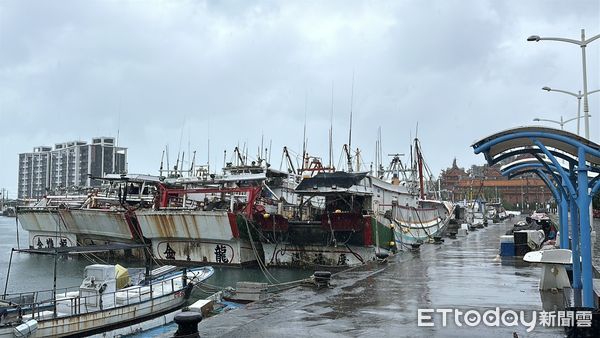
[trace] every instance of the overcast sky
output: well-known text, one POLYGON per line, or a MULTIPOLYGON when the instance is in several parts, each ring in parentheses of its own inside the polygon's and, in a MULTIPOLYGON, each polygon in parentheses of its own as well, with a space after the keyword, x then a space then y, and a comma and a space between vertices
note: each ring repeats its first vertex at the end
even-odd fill
MULTIPOLYGON (((474 156, 470 144, 496 131, 533 123, 532 118, 565 119, 576 116, 577 102, 572 96, 542 91, 543 85, 575 92, 582 89, 581 51, 576 45, 556 42, 525 42, 530 34, 578 39, 583 27, 589 37, 600 33, 600 6, 598 1, 447 0, 409 1, 14 1, 0 1, 0 186, 9 189, 11 197, 16 197, 18 154, 31 151, 33 147, 78 139, 89 142, 93 136, 119 136, 119 144, 128 148, 129 172, 158 174, 162 151, 168 143, 172 166, 178 151, 198 150, 196 162, 207 162, 208 138, 212 168, 221 167, 225 148, 229 159, 236 144, 246 144, 254 157, 264 134, 265 146, 272 142, 272 166, 279 169, 283 145, 300 154, 306 110, 308 152, 328 160, 328 135, 333 91, 334 164, 338 164, 343 144, 347 142, 353 77, 354 82, 352 146, 361 148, 365 162, 373 162, 377 128, 382 127, 383 153, 407 153, 417 128, 427 162, 436 176, 456 158, 461 167, 484 163, 483 156, 474 156)), ((588 90, 599 89, 600 40, 588 46, 588 90)), ((600 143, 600 96, 590 96, 591 139, 600 143)), ((575 133, 575 120, 565 127, 575 133)))

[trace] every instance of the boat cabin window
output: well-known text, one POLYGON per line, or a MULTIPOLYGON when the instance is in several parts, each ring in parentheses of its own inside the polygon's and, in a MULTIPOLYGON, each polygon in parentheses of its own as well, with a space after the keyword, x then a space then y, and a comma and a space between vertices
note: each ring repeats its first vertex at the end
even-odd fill
POLYGON ((99 269, 89 269, 87 270, 86 271, 86 277, 94 277, 95 280, 103 280, 104 278, 103 270, 99 269))

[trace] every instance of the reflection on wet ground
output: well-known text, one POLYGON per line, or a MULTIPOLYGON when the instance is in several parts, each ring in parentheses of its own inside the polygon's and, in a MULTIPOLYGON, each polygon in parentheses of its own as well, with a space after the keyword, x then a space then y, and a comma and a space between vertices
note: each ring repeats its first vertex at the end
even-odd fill
MULTIPOLYGON (((472 232, 466 238, 448 239, 441 245, 423 245, 419 252, 405 252, 394 257, 386 264, 373 264, 337 274, 332 280, 333 288, 319 290, 307 287, 299 287, 274 296, 266 300, 203 321, 199 326, 201 336, 251 337, 310 336, 320 337, 365 336, 415 336, 463 336, 479 337, 486 335, 510 337, 515 333, 520 337, 563 336, 562 328, 537 326, 532 332, 527 332, 527 327, 522 325, 509 327, 504 326, 486 327, 483 323, 471 328, 463 323, 460 328, 455 324, 452 315, 448 316, 447 326, 442 326, 442 315, 432 314, 434 327, 418 327, 417 322, 417 309, 458 309, 462 311, 477 310, 481 313, 498 307, 502 310, 524 311, 529 321, 533 310, 542 311, 542 306, 538 283, 541 271, 539 267, 531 266, 520 259, 498 259, 499 238, 512 224, 492 224, 487 228, 472 232)), ((562 294, 549 295, 557 302, 562 300, 562 294)))

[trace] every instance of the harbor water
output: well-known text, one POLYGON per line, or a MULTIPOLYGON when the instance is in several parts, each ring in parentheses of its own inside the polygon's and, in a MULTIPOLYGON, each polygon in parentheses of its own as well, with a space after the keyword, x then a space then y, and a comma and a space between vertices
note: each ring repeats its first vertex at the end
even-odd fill
MULTIPOLYGON (((13 256, 8 283, 6 285, 6 280, 12 248, 28 248, 28 233, 19 228, 19 242, 17 246, 17 227, 15 218, 0 216, 0 285, 7 288, 6 292, 11 293, 24 292, 34 290, 51 290, 53 287, 54 255, 40 255, 14 252, 13 256)), ((85 267, 90 264, 105 263, 91 256, 58 256, 57 265, 57 288, 77 286, 81 284, 85 267)), ((268 282, 267 279, 259 268, 249 268, 215 267, 215 274, 205 282, 211 285, 222 288, 229 287, 235 287, 236 281, 268 282)), ((269 268, 269 273, 280 282, 287 282, 305 278, 312 274, 313 270, 289 269, 280 268, 274 269, 269 268)), ((141 261, 117 261, 109 263, 118 263, 127 267, 141 267, 141 261)), ((193 295, 194 298, 203 298, 207 296, 209 291, 196 290, 193 295)))

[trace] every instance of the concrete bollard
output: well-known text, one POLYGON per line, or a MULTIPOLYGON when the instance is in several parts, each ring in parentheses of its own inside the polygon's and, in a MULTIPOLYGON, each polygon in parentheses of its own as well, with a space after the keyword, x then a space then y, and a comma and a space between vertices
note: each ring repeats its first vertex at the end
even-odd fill
POLYGON ((178 328, 173 337, 200 337, 198 330, 198 325, 202 319, 202 314, 195 312, 181 312, 174 317, 174 321, 178 326, 178 328))
POLYGON ((377 252, 375 255, 377 259, 377 260, 382 261, 386 260, 389 256, 390 255, 386 252, 377 252))
POLYGON ((410 250, 413 251, 419 251, 420 249, 421 243, 413 243, 411 244, 410 245, 410 250))
POLYGON ((331 279, 331 272, 327 271, 315 271, 313 275, 314 277, 314 281, 316 285, 318 288, 323 287, 328 287, 331 279))

